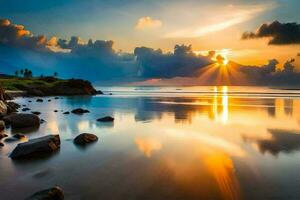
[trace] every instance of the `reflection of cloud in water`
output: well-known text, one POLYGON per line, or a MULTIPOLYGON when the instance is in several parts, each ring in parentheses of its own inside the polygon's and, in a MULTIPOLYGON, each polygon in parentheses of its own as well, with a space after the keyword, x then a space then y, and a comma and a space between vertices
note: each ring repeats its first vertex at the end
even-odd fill
POLYGON ((300 149, 300 132, 293 131, 289 130, 284 130, 270 129, 269 132, 271 134, 271 138, 267 139, 258 139, 244 138, 245 140, 250 142, 254 141, 257 145, 260 151, 260 152, 264 154, 266 152, 271 153, 271 154, 276 156, 277 155, 281 152, 286 153, 290 153, 294 151, 296 151, 300 149))
POLYGON ((136 138, 135 141, 135 143, 140 151, 147 157, 150 158, 152 155, 153 151, 157 151, 161 149, 162 145, 161 145, 160 141, 156 140, 157 139, 147 138, 136 138))
POLYGON ((200 142, 201 145, 209 146, 209 147, 221 150, 229 154, 234 156, 241 157, 245 156, 246 152, 238 145, 222 138, 217 136, 206 134, 201 134, 197 132, 189 131, 183 131, 175 129, 169 129, 165 132, 170 133, 172 137, 176 136, 177 137, 186 137, 193 138, 194 141, 200 142))

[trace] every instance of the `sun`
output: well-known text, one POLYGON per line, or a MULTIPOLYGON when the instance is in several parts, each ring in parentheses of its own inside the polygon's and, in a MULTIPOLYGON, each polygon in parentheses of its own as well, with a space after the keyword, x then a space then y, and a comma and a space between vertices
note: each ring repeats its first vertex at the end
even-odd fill
POLYGON ((217 52, 216 51, 216 55, 212 60, 216 61, 216 63, 220 66, 228 66, 229 61, 228 57, 230 53, 230 50, 228 49, 223 49, 221 50, 217 52))

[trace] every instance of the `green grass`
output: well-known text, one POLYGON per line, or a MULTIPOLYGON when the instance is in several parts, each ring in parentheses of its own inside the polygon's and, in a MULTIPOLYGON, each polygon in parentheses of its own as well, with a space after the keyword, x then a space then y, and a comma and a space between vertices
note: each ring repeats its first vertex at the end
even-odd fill
POLYGON ((0 86, 7 90, 22 90, 22 88, 30 86, 41 86, 50 87, 59 82, 63 82, 67 80, 65 80, 57 79, 56 81, 52 82, 47 82, 44 80, 39 79, 41 78, 0 78, 0 86))

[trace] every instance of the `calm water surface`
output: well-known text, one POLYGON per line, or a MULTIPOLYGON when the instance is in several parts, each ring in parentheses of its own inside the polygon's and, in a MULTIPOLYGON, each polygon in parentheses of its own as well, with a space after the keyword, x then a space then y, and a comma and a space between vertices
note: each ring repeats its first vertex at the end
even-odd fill
POLYGON ((104 95, 92 97, 66 97, 48 102, 46 97, 44 103, 28 102, 29 98, 19 98, 14 101, 25 104, 34 111, 42 112, 41 117, 47 121, 36 130, 6 130, 6 134, 23 133, 30 139, 49 134, 60 134, 62 142, 60 151, 48 157, 26 161, 12 161, 8 156, 18 142, 6 143, 4 148, 0 149, 0 199, 22 199, 39 190, 58 185, 63 188, 67 199, 150 199, 177 199, 181 200, 198 199, 229 199, 300 199, 300 91, 247 87, 231 87, 143 88, 99 88, 113 95, 104 95), (72 140, 77 134, 87 132, 97 134, 99 141, 85 148, 79 148, 73 144, 72 140), (69 111, 78 107, 86 108, 92 112, 81 116, 73 115, 63 115, 61 111, 69 111), (95 119, 108 115, 115 116, 115 123, 99 123, 95 119), (54 113, 55 108, 60 112, 54 113))

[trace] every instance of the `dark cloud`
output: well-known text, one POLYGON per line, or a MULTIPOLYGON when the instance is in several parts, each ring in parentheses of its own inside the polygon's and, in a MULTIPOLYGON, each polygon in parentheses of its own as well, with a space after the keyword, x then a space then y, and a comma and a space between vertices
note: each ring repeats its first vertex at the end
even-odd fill
POLYGON ((271 38, 269 42, 270 45, 281 45, 296 44, 300 44, 300 24, 296 23, 281 23, 277 21, 275 21, 269 24, 262 24, 255 33, 253 32, 247 32, 243 33, 242 38, 243 39, 253 39, 260 38, 269 37, 271 38))
POLYGON ((175 45, 174 52, 170 53, 164 53, 159 49, 155 50, 150 48, 144 47, 137 47, 134 51, 134 55, 136 56, 139 67, 139 76, 146 78, 161 78, 184 77, 193 77, 199 75, 199 70, 204 67, 208 65, 212 62, 210 58, 202 56, 198 56, 193 53, 191 45, 188 46, 184 45, 175 45))

